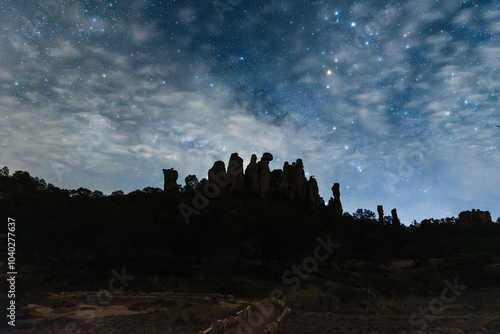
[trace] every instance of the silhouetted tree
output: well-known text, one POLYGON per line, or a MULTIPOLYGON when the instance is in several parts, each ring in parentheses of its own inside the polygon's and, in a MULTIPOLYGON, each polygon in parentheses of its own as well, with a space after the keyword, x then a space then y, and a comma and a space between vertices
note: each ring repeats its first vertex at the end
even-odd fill
POLYGON ((55 193, 59 191, 60 189, 52 184, 50 182, 47 186, 46 190, 51 193, 55 193))
POLYGON ((150 194, 162 192, 163 191, 159 188, 151 187, 145 187, 142 191, 145 193, 150 194))
POLYGON ((111 194, 111 196, 123 196, 125 195, 123 191, 121 190, 117 190, 119 191, 113 191, 111 194))
POLYGON ((104 197, 104 195, 102 191, 96 190, 92 192, 91 195, 92 198, 100 198, 104 197))
POLYGON ((197 176, 196 178, 196 175, 187 175, 185 179, 185 192, 188 193, 192 193, 195 188, 196 190, 199 186, 200 181, 199 183, 197 176))
POLYGON ((39 177, 34 177, 34 180, 37 184, 38 182, 37 189, 38 190, 45 190, 47 188, 47 184, 45 180, 43 179, 37 178, 39 177))
POLYGON ((71 194, 74 196, 90 197, 92 195, 92 191, 86 188, 81 187, 76 190, 74 190, 70 191, 70 195, 71 194), (74 193, 71 192, 75 191, 74 192, 74 193))
POLYGON ((204 187, 208 184, 208 179, 204 178, 200 180, 198 188, 201 191, 203 191, 204 187))
POLYGON ((12 176, 14 180, 21 184, 25 187, 30 190, 45 190, 46 186, 46 184, 45 180, 34 177, 36 178, 31 177, 29 173, 24 171, 16 171, 12 176))
POLYGON ((358 209, 357 210, 353 215, 354 218, 359 220, 366 221, 375 221, 375 213, 367 209, 360 209, 362 208, 358 209))
POLYGON ((0 171, 0 176, 9 176, 9 170, 7 166, 5 166, 1 168, 0 171))

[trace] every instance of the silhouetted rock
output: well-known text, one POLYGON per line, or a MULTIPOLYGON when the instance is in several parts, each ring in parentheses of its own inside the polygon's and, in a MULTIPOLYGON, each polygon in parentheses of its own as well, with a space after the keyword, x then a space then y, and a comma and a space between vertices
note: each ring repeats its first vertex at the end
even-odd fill
POLYGON ((298 198, 303 198, 305 195, 305 185, 307 181, 305 176, 303 163, 301 159, 297 159, 296 162, 289 165, 288 162, 285 162, 283 169, 289 183, 288 191, 287 194, 287 198, 291 199, 298 198))
POLYGON ((287 160, 284 164, 283 169, 284 174, 289 175, 290 173, 290 166, 287 160))
POLYGON ((296 198, 300 198, 304 197, 305 191, 305 184, 307 180, 305 176, 304 168, 303 164, 302 159, 297 159, 296 162, 295 178, 294 180, 295 188, 295 192, 296 198))
POLYGON ((343 211, 342 206, 340 198, 340 187, 339 183, 334 183, 334 184, 331 189, 333 194, 333 200, 330 200, 330 202, 333 206, 334 214, 335 219, 336 217, 336 221, 340 221, 341 217, 342 219, 343 211))
POLYGON ((285 193, 286 198, 290 200, 294 198, 295 196, 295 187, 294 183, 293 176, 295 172, 295 164, 289 165, 290 164, 286 161, 284 164, 283 169, 284 177, 286 177, 288 185, 287 186, 284 193, 285 193))
POLYGON ((484 211, 472 209, 472 211, 464 211, 459 214, 458 226, 460 229, 472 226, 485 225, 492 222, 491 215, 489 211, 484 211))
POLYGON ((222 195, 224 192, 229 183, 229 178, 226 172, 225 166, 224 162, 219 160, 214 163, 213 167, 209 170, 208 177, 209 183, 213 183, 215 186, 219 191, 219 195, 222 195))
POLYGON ((392 218, 392 224, 395 225, 400 225, 400 222, 398 217, 396 208, 395 208, 391 210, 392 218))
POLYGON ((245 170, 245 183, 248 188, 254 193, 258 193, 259 189, 258 167, 257 160, 257 156, 254 154, 252 154, 250 163, 247 166, 245 170))
POLYGON ((319 190, 318 185, 316 180, 312 175, 309 180, 306 183, 306 197, 309 201, 311 205, 311 208, 314 210, 318 209, 321 202, 321 198, 319 195, 319 190))
POLYGON ((172 168, 168 169, 163 169, 164 179, 164 191, 173 191, 173 190, 177 191, 178 189, 177 181, 178 177, 178 172, 172 168))
POLYGON ((266 194, 269 190, 270 188, 271 176, 271 172, 269 168, 269 162, 273 160, 273 157, 271 153, 265 152, 267 153, 264 153, 261 159, 258 164, 258 171, 259 183, 260 195, 262 196, 266 196, 266 194))
POLYGON ((287 195, 290 189, 290 184, 288 181, 288 177, 285 173, 285 172, 280 169, 276 169, 271 172, 271 189, 273 189, 280 194, 286 198, 290 198, 291 197, 287 195))
POLYGON ((279 189, 279 187, 282 181, 284 174, 282 170, 280 169, 274 169, 271 173, 271 188, 279 189))
POLYGON ((379 216, 378 220, 380 224, 383 224, 384 222, 384 212, 383 207, 382 205, 378 205, 377 207, 377 211, 379 216))
POLYGON ((237 155, 239 153, 232 153, 229 161, 228 166, 227 173, 229 177, 229 192, 238 192, 242 190, 245 185, 245 176, 243 172, 243 159, 237 155))

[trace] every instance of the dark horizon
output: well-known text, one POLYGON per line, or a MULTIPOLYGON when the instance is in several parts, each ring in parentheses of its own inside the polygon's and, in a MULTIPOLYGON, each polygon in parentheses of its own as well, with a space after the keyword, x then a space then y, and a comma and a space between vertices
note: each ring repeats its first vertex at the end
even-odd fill
MULTIPOLYGON (((149 186, 127 192, 119 189, 106 194, 98 189, 89 189, 84 187, 80 187, 69 189, 59 187, 35 175, 31 175, 26 171, 10 171, 7 166, 0 167, 0 175, 12 177, 14 173, 22 172, 21 174, 28 173, 32 181, 44 186, 39 189, 45 191, 50 190, 45 186, 53 186, 76 196, 78 190, 82 190, 81 194, 86 194, 86 196, 111 196, 114 194, 122 193, 125 195, 131 195, 137 192, 161 191, 167 193, 173 191, 177 193, 187 193, 189 195, 192 191, 192 178, 189 182, 180 178, 178 172, 172 168, 168 169, 175 172, 176 178, 175 188, 171 187, 174 181, 170 180, 170 189, 167 189, 167 177, 165 174, 166 169, 163 170, 164 177, 163 179, 164 187, 158 187, 149 186)), ((460 215, 472 212, 484 212, 490 215, 490 221, 494 223, 500 223, 500 217, 494 220, 494 217, 488 209, 474 208, 465 208, 455 215, 443 217, 430 217, 420 220, 415 219, 406 223, 401 220, 399 209, 385 206, 379 203, 375 208, 364 206, 351 211, 345 210, 346 204, 342 198, 342 204, 339 203, 341 212, 353 216, 365 215, 369 213, 373 214, 373 219, 378 220, 383 217, 391 222, 391 211, 397 210, 396 217, 399 223, 407 227, 415 223, 420 224, 426 221, 445 222, 452 218, 456 222, 460 220, 460 215), (378 211, 381 207, 382 211, 378 211)), ((332 205, 330 202, 335 200, 335 198, 341 199, 341 193, 335 194, 334 187, 340 190, 339 183, 334 183, 330 190, 330 197, 325 198, 320 195, 319 190, 316 194, 320 196, 314 206, 316 211, 321 203, 328 207, 332 205)), ((196 187, 200 186, 198 194, 204 198, 208 203, 211 194, 207 194, 203 186, 203 181, 214 186, 220 185, 221 180, 208 178, 199 178, 195 175, 187 175, 196 177, 196 187)), ((233 196, 233 193, 230 178, 234 169, 231 163, 234 153, 225 168, 228 183, 224 185, 224 189, 218 197, 233 196)), ((311 179, 315 179, 313 176, 308 179, 304 178, 304 194, 300 197, 307 198, 306 188, 308 192, 311 179)), ((253 196, 261 197, 263 199, 272 198, 277 195, 270 193, 266 196, 262 195, 256 196, 261 192, 257 189, 253 196)), ((248 166, 243 166, 242 175, 244 184, 248 166)), ((284 173, 282 169, 276 169, 269 172, 279 172, 284 173)), ((269 190, 273 192, 277 191, 274 185, 269 190)), ((214 175, 209 168, 207 175, 214 175)), ((289 165, 296 166, 296 161, 289 165)), ((316 179, 314 180, 315 187, 317 187, 316 179)), ((215 161, 212 169, 217 165, 215 161)), ((244 188, 249 188, 248 183, 244 188)), ((293 197, 288 201, 293 201, 293 197)), ((3 194, 8 196, 8 193, 3 194)))

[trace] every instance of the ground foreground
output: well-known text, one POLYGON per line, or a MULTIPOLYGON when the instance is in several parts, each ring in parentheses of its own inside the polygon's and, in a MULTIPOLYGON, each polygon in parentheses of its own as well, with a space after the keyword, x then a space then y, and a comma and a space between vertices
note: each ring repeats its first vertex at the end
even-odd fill
MULTIPOLYGON (((213 325, 213 320, 227 318, 248 307, 252 301, 234 299, 230 296, 165 292, 159 293, 145 293, 117 292, 111 297, 99 292, 65 292, 57 294, 52 294, 43 299, 28 305, 29 316, 18 320, 16 328, 12 333, 37 333, 75 334, 98 333, 154 333, 197 334, 213 325)), ((315 312, 300 310, 308 307, 307 290, 298 293, 290 294, 288 299, 293 310, 282 323, 279 333, 298 334, 325 334, 329 333, 346 334, 360 333, 369 334, 393 333, 400 334, 500 334, 500 316, 495 311, 463 314, 451 308, 447 309, 439 316, 416 317, 411 321, 408 314, 394 314, 386 305, 377 310, 369 309, 357 312, 347 309, 337 309, 332 312, 315 312)), ((237 323, 219 333, 230 334, 265 333, 266 324, 274 322, 280 312, 277 308, 274 313, 268 315, 257 325, 245 330, 237 323)))

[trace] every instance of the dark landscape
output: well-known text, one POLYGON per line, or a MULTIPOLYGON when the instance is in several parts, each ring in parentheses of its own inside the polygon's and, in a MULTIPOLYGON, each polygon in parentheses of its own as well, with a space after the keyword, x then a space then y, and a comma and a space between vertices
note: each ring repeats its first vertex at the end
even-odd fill
MULTIPOLYGON (((164 189, 148 187, 125 194, 120 190, 108 195, 82 188, 74 190, 61 189, 23 171, 10 172, 5 166, 0 175, 0 218, 15 220, 17 246, 16 327, 1 323, 5 333, 239 333, 441 333, 500 334, 500 292, 500 228, 487 211, 467 210, 454 217, 426 220, 406 226, 400 223, 395 208, 388 217, 380 205, 377 214, 367 208, 351 213, 343 212, 339 184, 333 183, 332 196, 327 203, 319 196, 316 179, 306 179, 302 160, 284 164, 283 169, 269 170, 273 155, 265 152, 258 162, 255 154, 247 165, 235 152, 227 162, 217 161, 202 180, 190 174, 182 185, 178 184, 178 171, 164 168, 164 189)), ((2 262, 2 291, 8 291, 6 263, 2 262)), ((7 240, 1 238, 0 251, 7 254, 7 240)), ((8 317, 9 311, 2 307, 2 319, 8 317)), ((6 225, 2 225, 1 236, 7 236, 6 225)))

